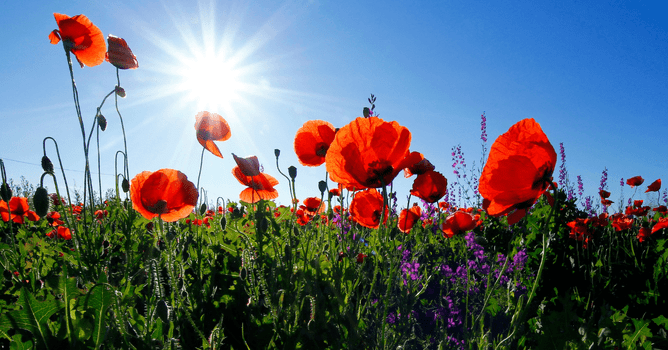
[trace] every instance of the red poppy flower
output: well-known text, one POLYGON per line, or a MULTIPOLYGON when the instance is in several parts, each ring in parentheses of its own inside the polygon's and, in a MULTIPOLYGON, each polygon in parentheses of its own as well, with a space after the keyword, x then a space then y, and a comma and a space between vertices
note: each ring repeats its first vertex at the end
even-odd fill
POLYGON ((147 219, 150 220, 158 216, 163 220, 167 222, 173 222, 186 217, 191 213, 197 202, 198 194, 194 184, 188 180, 185 174, 173 169, 161 169, 155 172, 145 171, 135 176, 131 182, 131 200, 135 209, 147 219))
POLYGON ((60 220, 61 216, 57 211, 52 211, 47 214, 46 219, 50 226, 56 227, 60 225, 63 225, 64 223, 61 219, 60 220))
POLYGON ((58 237, 63 239, 66 240, 71 240, 72 237, 70 229, 63 226, 59 226, 57 229, 57 233, 58 237))
POLYGON ((569 238, 574 239, 578 241, 583 241, 583 248, 587 248, 592 236, 588 230, 588 226, 589 220, 590 219, 578 218, 575 220, 568 223, 567 222, 567 226, 571 228, 571 232, 569 234, 569 238))
POLYGON ((663 215, 664 215, 668 214, 668 207, 664 205, 661 205, 657 207, 652 209, 653 210, 663 215))
POLYGON ((335 136, 336 132, 332 124, 328 122, 320 120, 312 120, 307 122, 297 131, 294 142, 294 148, 299 161, 303 166, 318 166, 324 163, 326 154, 335 136))
POLYGON ((219 149, 213 141, 223 141, 228 140, 231 136, 230 127, 223 117, 215 113, 211 113, 207 111, 197 113, 195 126, 197 138, 199 143, 213 154, 223 159, 223 157, 219 149))
POLYGON ((524 119, 511 127, 508 131, 498 138, 491 147, 489 156, 479 181, 479 191, 483 198, 483 207, 489 215, 496 216, 504 215, 516 210, 508 219, 509 224, 515 223, 524 216, 526 212, 547 189, 551 182, 551 178, 555 168, 557 156, 553 147, 537 122, 533 119, 524 119))
POLYGON ((429 203, 433 203, 436 202, 444 196, 447 190, 447 180, 441 173, 431 170, 417 176, 413 183, 411 194, 420 198, 429 203))
POLYGON ((390 184, 396 176, 405 166, 404 159, 408 156, 411 139, 411 131, 395 122, 387 122, 377 117, 363 118, 359 117, 338 131, 326 155, 326 166, 332 180, 343 185, 349 189, 356 189, 375 188, 390 184))
POLYGON ((668 218, 660 218, 657 223, 653 227, 651 232, 652 234, 659 230, 663 229, 668 228, 668 218))
POLYGON ((602 205, 607 206, 605 207, 609 206, 615 202, 608 199, 602 199, 601 201, 602 205))
MULTIPOLYGON (((351 219, 365 227, 372 228, 378 228, 380 224, 380 221, 383 204, 383 197, 376 189, 372 188, 363 191, 357 192, 354 197, 350 205, 351 219)), ((387 220, 388 214, 387 206, 385 209, 384 223, 387 220)))
POLYGON ((113 35, 109 34, 107 40, 108 46, 108 50, 105 56, 106 61, 120 69, 134 69, 138 68, 138 63, 137 59, 123 38, 117 37, 113 35))
POLYGON ((600 190, 599 192, 600 196, 602 199, 606 199, 610 197, 611 193, 607 191, 603 190, 600 190))
POLYGON ((658 179, 651 184, 650 184, 645 192, 656 192, 660 190, 661 186, 661 179, 658 179))
POLYGON ((448 216, 441 226, 442 231, 445 238, 450 238, 459 233, 463 233, 474 229, 482 223, 482 221, 479 214, 473 215, 465 211, 459 210, 454 213, 448 216))
POLYGON ((439 209, 444 212, 448 211, 450 208, 450 204, 444 201, 438 203, 439 209))
POLYGON ((367 255, 360 253, 358 254, 356 259, 357 263, 363 263, 365 257, 366 259, 367 255))
POLYGON ((320 213, 323 213, 325 208, 320 199, 315 197, 308 197, 310 198, 306 198, 303 202, 304 203, 303 207, 307 214, 311 216, 313 216, 320 213))
POLYGON ((637 176, 627 179, 626 183, 631 187, 640 186, 644 181, 644 179, 640 176, 637 176))
POLYGON ((417 205, 413 205, 410 209, 403 209, 400 214, 398 220, 397 224, 400 231, 406 234, 409 234, 411 230, 414 225, 420 218, 422 214, 421 208, 417 205))
POLYGON ((613 215, 613 219, 612 224, 616 231, 621 231, 626 230, 631 228, 633 224, 633 219, 621 213, 620 213, 613 215))
POLYGON ((595 216, 589 219, 591 224, 596 227, 596 226, 600 227, 604 227, 608 225, 608 215, 607 213, 603 213, 598 216, 595 216))
POLYGON ((24 217, 31 221, 36 221, 40 218, 35 212, 30 210, 27 198, 23 197, 12 197, 9 202, 9 208, 6 202, 0 199, 0 215, 3 221, 7 222, 10 220, 10 216, 9 211, 11 211, 11 220, 15 223, 20 224, 24 224, 24 217))
POLYGON ((645 227, 641 227, 637 236, 639 242, 644 242, 651 234, 652 233, 649 228, 645 227))
POLYGON ((101 64, 105 59, 106 46, 103 35, 100 29, 96 26, 83 14, 72 17, 63 14, 53 13, 59 29, 54 30, 49 34, 50 44, 56 44, 63 40, 64 47, 74 54, 81 67, 87 66, 91 67, 101 64))
POLYGON ((305 226, 311 220, 311 216, 307 215, 307 214, 304 209, 298 209, 296 215, 297 219, 297 223, 302 226, 305 226))
POLYGON ((413 175, 419 175, 435 169, 435 166, 428 161, 421 153, 417 152, 411 152, 407 158, 405 163, 409 166, 404 169, 404 176, 407 178, 413 175))
POLYGON ((238 157, 232 152, 234 159, 241 171, 245 176, 256 176, 260 174, 260 167, 258 159, 256 156, 251 156, 244 158, 238 157))
POLYGON ((240 183, 249 187, 240 193, 240 200, 249 203, 254 203, 263 200, 270 200, 278 197, 278 191, 274 188, 279 182, 273 177, 264 173, 260 173, 256 176, 246 176, 238 166, 232 170, 233 175, 240 183))

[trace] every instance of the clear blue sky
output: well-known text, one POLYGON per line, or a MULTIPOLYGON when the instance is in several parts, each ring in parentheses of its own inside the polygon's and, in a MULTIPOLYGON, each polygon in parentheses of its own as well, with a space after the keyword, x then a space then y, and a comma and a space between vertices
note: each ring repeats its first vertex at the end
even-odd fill
MULTIPOLYGON (((377 95, 376 110, 384 120, 395 120, 412 130, 412 150, 421 152, 452 182, 451 147, 461 144, 469 165, 481 157, 480 114, 486 111, 489 143, 520 119, 535 117, 558 152, 560 142, 564 142, 570 179, 582 175, 587 194, 596 194, 603 168, 608 168, 613 201, 620 197, 619 179, 640 175, 647 180, 641 189, 659 177, 668 185, 666 147, 668 99, 668 25, 665 19, 666 8, 658 2, 632 1, 590 2, 474 2, 470 1, 414 2, 304 1, 192 2, 172 1, 48 1, 14 2, 3 5, 0 63, 0 155, 15 182, 23 174, 31 183, 39 182, 43 137, 52 136, 58 141, 65 169, 83 170, 82 136, 74 109, 68 71, 62 45, 50 45, 47 34, 57 27, 52 12, 87 15, 103 32, 125 38, 138 59, 140 68, 121 72, 121 81, 129 96, 119 102, 127 133, 131 176, 148 169, 177 168, 196 183, 201 151, 194 129, 195 115, 204 109, 224 115, 232 128, 232 139, 218 144, 225 159, 205 154, 201 185, 208 189, 210 201, 219 196, 236 200, 243 187, 230 175, 234 162, 232 155, 257 155, 267 172, 280 180, 278 202, 289 203, 287 182, 275 171, 274 148, 282 149, 281 168, 298 165, 298 198, 318 195, 317 182, 325 177, 325 167, 311 168, 299 166, 292 145, 296 130, 308 119, 324 119, 339 128, 360 115, 370 93, 377 95), (226 62, 235 78, 221 78, 224 72, 205 73, 202 79, 212 78, 237 84, 201 90, 191 78, 207 59, 226 62), (216 92, 226 97, 211 99, 216 92)), ((116 83, 115 68, 108 63, 74 70, 88 133, 98 104, 116 83)), ((112 103, 107 102, 102 111, 110 124, 101 137, 103 189, 113 186, 114 154, 123 148, 120 125, 112 103)), ((405 198, 412 181, 402 178, 396 180, 400 198, 405 198)), ((83 173, 69 171, 70 184, 82 185, 83 173)), ((50 144, 48 152, 55 164, 55 152, 50 144)))

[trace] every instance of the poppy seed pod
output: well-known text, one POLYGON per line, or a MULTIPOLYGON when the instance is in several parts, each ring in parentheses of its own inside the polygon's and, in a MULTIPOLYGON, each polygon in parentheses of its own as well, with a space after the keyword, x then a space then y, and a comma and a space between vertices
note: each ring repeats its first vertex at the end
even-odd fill
POLYGON ((49 199, 47 189, 40 187, 36 189, 33 199, 33 204, 36 212, 38 216, 42 217, 47 215, 49 207, 49 199))
POLYGON ((274 152, 277 159, 280 155, 280 149, 275 149, 274 152))
POLYGON ((12 191, 8 184, 7 183, 3 183, 0 187, 0 196, 5 202, 9 202, 9 201, 12 197, 12 191))
POLYGON ((54 169, 54 167, 52 163, 49 158, 45 155, 44 155, 41 160, 41 164, 44 171, 48 173, 53 173, 54 169))
POLYGON ((326 182, 321 180, 320 182, 319 180, 318 186, 321 193, 322 194, 324 194, 325 191, 327 191, 327 184, 326 182))
POLYGON ((104 116, 100 114, 99 116, 98 114, 97 121, 98 125, 102 131, 105 131, 107 126, 107 122, 105 117, 104 116))
POLYGON ((294 180, 296 178, 297 174, 297 168, 293 166, 290 166, 288 169, 288 171, 290 178, 294 180))
POLYGON ((370 116, 370 109, 368 107, 364 107, 363 111, 363 115, 366 119, 367 118, 370 116))
POLYGON ((124 193, 125 193, 129 192, 130 186, 130 185, 128 180, 124 178, 122 182, 122 189, 124 193))

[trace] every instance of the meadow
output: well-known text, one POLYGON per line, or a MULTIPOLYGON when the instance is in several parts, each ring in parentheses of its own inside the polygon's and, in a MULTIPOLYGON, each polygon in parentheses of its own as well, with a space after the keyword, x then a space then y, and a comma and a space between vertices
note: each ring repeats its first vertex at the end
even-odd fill
MULTIPOLYGON (((70 71, 76 116, 82 131, 85 179, 82 191, 70 191, 66 174, 57 172, 53 162, 60 158, 56 139, 45 137, 41 176, 18 184, 7 178, 1 159, 0 258, 3 270, 0 304, 0 347, 14 349, 431 349, 668 349, 665 297, 668 293, 666 234, 668 226, 668 194, 658 179, 648 184, 637 174, 618 184, 633 195, 613 202, 605 169, 596 198, 583 195, 581 179, 574 183, 568 177, 563 146, 557 151, 534 119, 521 119, 487 148, 486 116, 481 114, 482 165, 468 168, 460 148, 452 148, 454 176, 449 182, 423 154, 410 149, 412 132, 395 121, 385 121, 374 114, 376 98, 372 94, 360 117, 336 130, 328 121, 312 120, 295 130, 294 150, 302 167, 324 166, 329 176, 317 184, 321 196, 298 199, 295 195, 299 167, 281 165, 281 150, 275 150, 276 169, 261 168, 257 157, 236 157, 232 175, 247 188, 235 199, 206 200, 199 185, 177 169, 146 170, 131 176, 127 168, 133 152, 126 147, 116 153, 116 186, 102 196, 101 181, 93 179, 92 137, 111 123, 98 111, 113 97, 125 141, 121 108, 125 95, 119 72, 139 67, 125 39, 104 35, 84 16, 54 15, 59 28, 49 35, 52 44, 62 44, 70 71), (103 63, 116 65, 118 84, 103 98, 95 118, 86 129, 79 105, 73 62, 92 67, 103 63), (414 179, 410 193, 397 193, 391 184, 398 175, 414 179), (290 192, 279 197, 290 205, 277 205, 279 179, 289 184, 290 192), (650 205, 637 198, 646 193, 657 199, 650 205)), ((230 138, 230 127, 220 114, 195 110, 194 137, 208 153, 223 158, 218 145, 230 138)))

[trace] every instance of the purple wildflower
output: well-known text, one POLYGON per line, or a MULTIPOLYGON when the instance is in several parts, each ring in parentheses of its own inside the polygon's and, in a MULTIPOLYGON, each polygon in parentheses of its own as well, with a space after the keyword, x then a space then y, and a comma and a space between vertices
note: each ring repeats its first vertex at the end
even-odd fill
POLYGON ((607 186, 608 173, 607 168, 603 168, 605 169, 603 170, 600 183, 599 192, 602 190, 605 190, 607 186))

